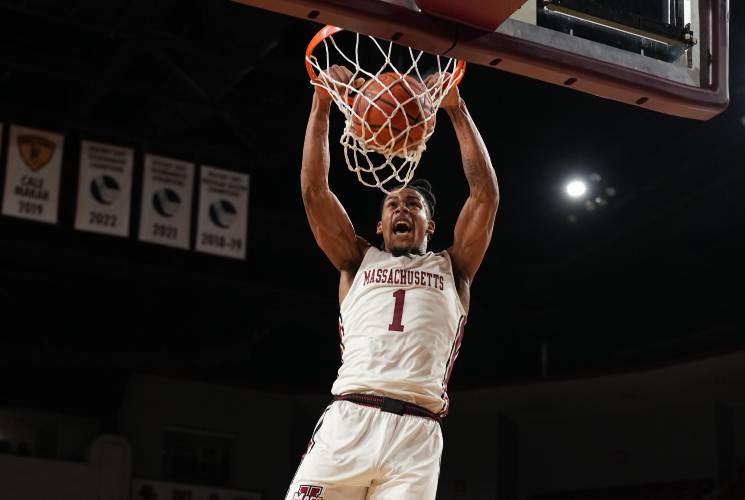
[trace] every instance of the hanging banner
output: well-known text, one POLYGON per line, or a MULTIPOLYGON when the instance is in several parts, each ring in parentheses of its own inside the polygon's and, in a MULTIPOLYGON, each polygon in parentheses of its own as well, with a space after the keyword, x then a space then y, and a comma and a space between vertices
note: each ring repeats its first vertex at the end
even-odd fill
POLYGON ((191 233, 191 218, 195 164, 148 154, 145 158, 139 233, 139 240, 189 250, 191 233))
POLYGON ((58 221, 58 204, 64 137, 56 133, 12 125, 10 131, 2 212, 5 215, 54 224, 58 221))
POLYGON ((134 151, 128 148, 88 141, 82 141, 81 146, 79 180, 75 229, 125 237, 129 236, 129 222, 131 199, 131 188, 134 157, 134 151))
POLYGON ((248 209, 248 199, 249 179, 248 175, 202 165, 200 179, 200 198, 196 247, 197 251, 228 257, 240 259, 245 259, 246 251, 246 236, 248 209))

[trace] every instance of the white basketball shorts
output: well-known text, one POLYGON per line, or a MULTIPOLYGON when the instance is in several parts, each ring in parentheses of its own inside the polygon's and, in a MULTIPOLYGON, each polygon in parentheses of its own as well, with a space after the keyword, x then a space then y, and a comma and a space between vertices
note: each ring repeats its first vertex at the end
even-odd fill
POLYGON ((440 425, 434 420, 418 416, 394 414, 348 401, 334 401, 324 412, 315 428, 308 447, 287 493, 286 500, 435 500, 443 443, 440 425))

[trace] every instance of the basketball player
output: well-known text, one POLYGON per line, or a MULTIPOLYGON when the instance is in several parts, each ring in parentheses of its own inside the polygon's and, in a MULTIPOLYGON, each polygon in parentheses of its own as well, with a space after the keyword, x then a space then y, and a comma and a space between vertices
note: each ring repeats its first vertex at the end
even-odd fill
MULTIPOLYGON (((339 299, 342 364, 332 388, 334 400, 321 416, 285 499, 291 500, 435 500, 442 446, 440 419, 448 413, 447 386, 460 345, 469 305, 469 289, 491 239, 499 197, 496 177, 485 146, 455 86, 440 104, 450 117, 459 141, 464 171, 471 191, 456 223, 452 246, 438 254, 427 250, 428 242, 435 230, 434 199, 427 183, 414 182, 385 196, 376 232, 384 239, 381 251, 356 234, 345 210, 328 186, 329 156, 328 125, 331 97, 317 85, 305 137, 301 176, 302 196, 314 239, 340 273, 339 299)), ((346 67, 334 66, 327 72, 336 81, 349 82, 352 74, 346 67)))

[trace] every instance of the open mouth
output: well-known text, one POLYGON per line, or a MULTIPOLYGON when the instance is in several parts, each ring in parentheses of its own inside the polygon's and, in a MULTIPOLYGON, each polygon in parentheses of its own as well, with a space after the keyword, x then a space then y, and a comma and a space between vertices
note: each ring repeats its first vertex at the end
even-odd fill
POLYGON ((393 234, 409 234, 412 230, 411 224, 407 221, 404 220, 394 221, 393 228, 393 234))

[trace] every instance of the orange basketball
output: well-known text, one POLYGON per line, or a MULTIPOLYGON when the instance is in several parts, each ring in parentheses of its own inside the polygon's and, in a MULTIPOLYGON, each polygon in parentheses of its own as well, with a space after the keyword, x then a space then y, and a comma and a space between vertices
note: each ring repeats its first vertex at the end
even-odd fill
POLYGON ((379 152, 400 154, 416 149, 435 126, 434 108, 423 84, 413 77, 388 72, 380 74, 376 80, 370 80, 360 90, 354 101, 352 123, 355 136, 366 144, 368 148, 379 152))

